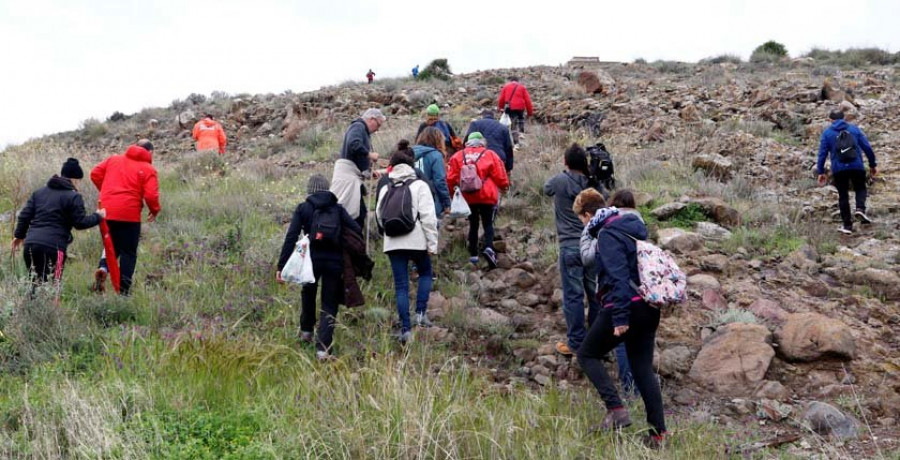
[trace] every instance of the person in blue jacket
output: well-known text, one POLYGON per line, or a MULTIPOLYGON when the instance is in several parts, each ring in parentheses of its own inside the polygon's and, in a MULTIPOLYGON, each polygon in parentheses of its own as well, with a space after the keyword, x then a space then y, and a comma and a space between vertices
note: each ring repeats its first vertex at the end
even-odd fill
POLYGON ((440 108, 435 104, 430 104, 426 110, 426 120, 419 125, 416 135, 416 140, 427 127, 434 127, 440 130, 445 139, 445 151, 451 154, 462 148, 458 145, 454 150, 453 139, 457 136, 451 124, 440 118, 440 108))
POLYGON ((416 79, 418 78, 419 70, 419 65, 417 64, 412 70, 412 75, 414 79, 416 79))
POLYGON ((851 184, 855 193, 856 208, 854 215, 862 224, 871 224, 871 219, 866 215, 867 177, 862 157, 863 151, 867 157, 871 174, 874 178, 877 174, 877 164, 873 150, 867 138, 861 129, 856 126, 845 121, 843 112, 839 110, 833 110, 828 117, 834 122, 822 133, 818 155, 817 168, 819 185, 825 185, 827 178, 824 167, 826 158, 830 156, 833 183, 838 192, 840 213, 843 224, 839 231, 844 234, 853 234, 853 220, 850 212, 849 191, 851 184), (852 137, 856 154, 852 161, 841 161, 838 156, 837 148, 838 138, 842 131, 848 132, 852 137))
POLYGON ((433 191, 436 214, 439 220, 445 211, 449 211, 451 200, 446 178, 445 159, 445 141, 443 133, 438 128, 431 126, 424 129, 416 139, 416 144, 413 148, 415 159, 415 167, 422 172, 425 177, 433 186, 433 191))
POLYGON ((494 119, 494 113, 490 110, 484 110, 482 113, 482 119, 474 121, 469 125, 464 141, 468 141, 468 136, 473 132, 480 132, 484 136, 488 148, 496 152, 504 163, 506 170, 508 173, 513 169, 514 161, 513 154, 514 150, 514 146, 509 128, 498 121, 494 119))

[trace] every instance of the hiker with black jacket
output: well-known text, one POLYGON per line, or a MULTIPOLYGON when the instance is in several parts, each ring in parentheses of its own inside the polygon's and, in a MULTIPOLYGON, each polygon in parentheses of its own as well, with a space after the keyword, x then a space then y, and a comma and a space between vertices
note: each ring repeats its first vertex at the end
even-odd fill
POLYGON ((281 272, 294 250, 301 233, 308 235, 310 240, 310 255, 316 282, 302 286, 302 301, 300 321, 300 340, 311 343, 313 339, 313 328, 316 324, 316 295, 320 282, 322 286, 322 312, 316 336, 317 359, 322 360, 330 359, 334 328, 339 304, 343 301, 344 291, 344 260, 341 235, 342 229, 348 229, 361 235, 361 229, 344 208, 338 205, 337 197, 329 190, 328 179, 318 173, 309 178, 307 190, 308 198, 296 208, 286 235, 279 260, 275 280, 282 283, 281 272))
POLYGON ((607 413, 598 430, 617 430, 631 425, 631 419, 604 365, 604 357, 619 344, 624 342, 636 386, 644 402, 651 433, 645 440, 652 448, 662 444, 666 432, 663 403, 659 383, 653 371, 653 361, 656 333, 660 320, 660 310, 644 301, 634 287, 640 284, 637 259, 637 240, 647 240, 648 232, 646 225, 635 215, 620 213, 616 207, 600 208, 588 224, 588 234, 596 239, 596 263, 601 309, 577 352, 578 359, 584 372, 597 390, 607 409, 607 413))
POLYGON ((474 132, 480 132, 484 136, 487 147, 494 151, 501 159, 504 162, 507 173, 512 171, 514 164, 514 148, 509 128, 493 118, 495 113, 491 110, 484 110, 482 113, 482 118, 474 121, 469 125, 464 141, 468 141, 469 135, 474 132))
POLYGON ((437 220, 432 193, 427 183, 418 178, 414 168, 414 154, 407 142, 403 140, 389 162, 393 168, 389 174, 390 184, 379 190, 376 213, 379 226, 384 229, 384 251, 389 257, 393 275, 397 310, 401 322, 400 341, 405 344, 412 338, 409 308, 409 263, 413 262, 419 275, 416 302, 416 325, 420 327, 432 326, 427 314, 427 306, 433 281, 433 272, 431 258, 438 251, 438 239, 437 220))
POLYGON ((14 252, 24 244, 24 260, 35 284, 46 282, 52 273, 55 282, 60 283, 68 246, 74 240, 71 232, 73 228, 81 230, 96 226, 106 215, 105 209, 99 209, 90 215, 86 214, 83 198, 77 191, 84 174, 77 159, 70 158, 63 164, 61 174, 52 176, 46 185, 33 193, 25 206, 19 213, 11 247, 14 252))
POLYGON ((866 170, 862 157, 863 152, 867 157, 872 177, 877 176, 877 164, 873 150, 866 136, 860 128, 845 121, 843 111, 835 110, 828 114, 833 123, 822 133, 818 155, 817 168, 819 185, 825 185, 827 177, 824 168, 826 159, 830 156, 833 183, 837 189, 839 198, 839 207, 842 223, 839 232, 849 235, 853 233, 853 216, 862 224, 870 224, 871 220, 866 214, 867 184, 866 170), (855 211, 851 217, 849 198, 851 184, 855 193, 855 211))

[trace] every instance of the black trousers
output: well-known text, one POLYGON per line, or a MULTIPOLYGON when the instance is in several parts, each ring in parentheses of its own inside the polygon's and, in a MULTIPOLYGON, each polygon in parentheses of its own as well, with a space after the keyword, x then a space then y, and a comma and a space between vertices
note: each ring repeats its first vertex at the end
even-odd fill
POLYGON ((32 278, 34 284, 47 282, 51 275, 57 283, 61 278, 66 257, 66 253, 60 250, 37 244, 25 244, 23 255, 26 266, 32 278))
POLYGON ((603 357, 624 341, 635 384, 644 402, 647 413, 647 421, 651 425, 653 434, 658 434, 666 431, 661 392, 657 378, 653 371, 653 358, 656 332, 660 321, 660 311, 641 300, 631 302, 630 309, 629 330, 622 336, 617 337, 613 335, 612 308, 601 308, 596 321, 592 323, 586 337, 578 351, 578 358, 584 372, 595 387, 608 410, 624 406, 615 387, 604 365, 603 357))
POLYGON ((469 255, 473 257, 479 254, 479 240, 478 236, 479 232, 479 220, 484 228, 483 243, 484 248, 489 248, 493 249, 494 231, 494 221, 496 206, 484 204, 470 204, 471 213, 469 217, 469 223, 468 246, 469 255))
POLYGON ((359 214, 356 221, 365 234, 366 226, 366 220, 368 212, 366 198, 368 192, 365 185, 361 185, 360 208, 359 214))
POLYGON ((319 284, 322 285, 321 301, 322 305, 322 312, 316 336, 316 348, 320 351, 329 351, 333 341, 333 334, 340 301, 341 301, 344 287, 342 273, 342 264, 338 262, 325 262, 313 261, 313 268, 316 279, 315 283, 302 286, 301 295, 301 305, 300 330, 306 332, 312 332, 316 324, 316 296, 319 284))
POLYGON ((509 110, 508 114, 510 118, 511 124, 510 128, 513 136, 513 140, 516 145, 519 141, 519 134, 525 132, 525 110, 509 110))
POLYGON ((852 228, 852 218, 849 201, 849 192, 851 184, 855 193, 855 199, 856 209, 865 212, 866 208, 867 192, 867 178, 865 170, 849 170, 833 173, 833 182, 838 191, 839 197, 839 207, 842 221, 845 228, 852 228))
MULTIPOLYGON (((120 271, 120 295, 129 295, 136 266, 137 256, 137 252, 141 230, 141 222, 129 222, 108 220, 107 222, 119 265, 120 271)), ((108 270, 107 262, 105 258, 101 258, 99 267, 103 269, 108 270)))

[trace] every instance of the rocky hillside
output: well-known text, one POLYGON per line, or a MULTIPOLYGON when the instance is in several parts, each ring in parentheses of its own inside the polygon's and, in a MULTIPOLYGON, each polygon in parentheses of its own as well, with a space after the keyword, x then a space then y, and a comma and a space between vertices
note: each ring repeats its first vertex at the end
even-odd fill
MULTIPOLYGON (((435 340, 456 342, 456 348, 488 370, 498 385, 570 386, 586 384, 575 362, 554 353, 553 344, 564 336, 551 204, 538 193, 543 180, 560 168, 562 152, 569 142, 603 140, 614 154, 619 182, 638 191, 640 208, 660 245, 672 251, 689 274, 690 301, 665 312, 658 344, 658 367, 668 404, 685 417, 734 427, 763 425, 773 436, 760 445, 737 446, 743 452, 783 444, 795 455, 810 454, 808 438, 823 436, 840 446, 823 454, 860 458, 897 450, 900 431, 900 235, 900 168, 894 160, 900 138, 900 68, 882 67, 839 71, 808 60, 782 66, 739 64, 609 64, 586 70, 557 67, 494 70, 455 76, 448 81, 419 82, 403 79, 334 86, 303 94, 191 96, 164 109, 149 109, 53 136, 53 142, 72 143, 98 157, 118 151, 138 137, 151 137, 163 166, 194 160, 189 130, 200 114, 209 110, 222 121, 230 138, 226 162, 262 172, 261 179, 294 175, 306 169, 328 170, 346 124, 370 106, 384 109, 389 123, 376 137, 375 148, 386 154, 400 137, 409 137, 425 106, 435 102, 459 132, 481 109, 495 107, 496 94, 508 76, 518 75, 533 96, 536 113, 517 158, 514 187, 504 202, 498 233, 499 270, 472 272, 454 252, 440 258, 447 275, 466 290, 438 290, 431 302, 435 318, 446 326, 428 331, 435 340), (859 228, 854 236, 838 236, 836 189, 815 186, 815 155, 829 109, 840 107, 867 132, 879 160, 879 176, 872 181, 869 210, 876 223, 859 228), (452 324, 462 311, 486 326, 510 331, 502 340, 456 329, 452 324)), ((448 224, 449 240, 462 240, 465 223, 448 224)))

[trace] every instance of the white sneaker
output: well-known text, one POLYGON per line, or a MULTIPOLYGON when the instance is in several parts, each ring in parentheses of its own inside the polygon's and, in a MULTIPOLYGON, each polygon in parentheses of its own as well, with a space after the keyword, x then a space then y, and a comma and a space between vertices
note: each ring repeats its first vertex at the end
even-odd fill
POLYGON ((843 226, 838 229, 838 231, 841 233, 847 235, 852 235, 854 232, 852 228, 843 227, 843 226))
POLYGON ((332 355, 325 351, 318 351, 317 350, 316 355, 317 360, 321 362, 330 361, 334 359, 333 355, 332 355))
POLYGON ((872 222, 870 218, 866 215, 864 211, 857 209, 854 214, 854 215, 859 222, 863 224, 871 224, 872 222))
POLYGON ((434 325, 429 319, 425 313, 416 313, 415 323, 419 327, 430 327, 434 325))

